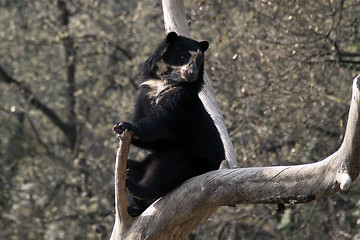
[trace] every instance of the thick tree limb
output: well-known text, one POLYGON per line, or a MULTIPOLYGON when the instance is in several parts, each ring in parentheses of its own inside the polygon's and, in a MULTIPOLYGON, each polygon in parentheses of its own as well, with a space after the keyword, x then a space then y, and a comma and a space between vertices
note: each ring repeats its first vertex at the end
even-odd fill
POLYGON ((359 173, 360 167, 360 127, 359 123, 360 115, 360 75, 354 80, 353 89, 353 95, 350 108, 349 117, 344 140, 338 151, 323 160, 316 163, 292 166, 226 169, 214 171, 196 177, 189 180, 176 189, 164 196, 152 205, 141 215, 133 220, 134 221, 119 239, 182 239, 210 216, 220 206, 231 204, 248 203, 305 203, 328 196, 342 190, 348 189, 359 173))

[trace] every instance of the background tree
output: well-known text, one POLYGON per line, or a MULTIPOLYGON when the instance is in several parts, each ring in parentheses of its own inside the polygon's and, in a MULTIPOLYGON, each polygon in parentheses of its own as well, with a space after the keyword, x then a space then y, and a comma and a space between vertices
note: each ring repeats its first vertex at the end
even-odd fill
MULTIPOLYGON (((50 2, 41 0, 34 2, 0 0, 1 23, 0 30, 0 131, 0 237, 8 239, 91 239, 108 238, 113 224, 113 180, 114 150, 118 145, 111 132, 111 126, 120 119, 129 119, 138 82, 139 66, 164 36, 161 3, 151 1, 63 1, 68 12, 68 23, 64 26, 60 20, 62 12, 61 1, 50 2), (75 147, 71 148, 66 134, 34 99, 50 110, 64 123, 69 123, 70 96, 68 71, 72 62, 74 66, 75 130, 76 140, 75 147), (73 57, 66 58, 64 41, 69 38, 73 40, 73 57)), ((185 1, 187 17, 192 20, 191 36, 197 39, 207 39, 211 42, 206 65, 236 151, 239 165, 243 167, 307 163, 322 158, 335 151, 341 143, 348 111, 352 80, 359 70, 359 1, 272 1, 250 2, 224 1, 185 1)), ((235 208, 223 207, 188 238, 225 239, 254 238, 259 239, 287 238, 306 239, 340 239, 355 238, 359 234, 357 226, 359 197, 358 187, 355 183, 350 190, 307 205, 289 205, 283 215, 274 215, 275 205, 242 205, 235 208)), ((134 159, 139 153, 135 150, 130 153, 134 159)))

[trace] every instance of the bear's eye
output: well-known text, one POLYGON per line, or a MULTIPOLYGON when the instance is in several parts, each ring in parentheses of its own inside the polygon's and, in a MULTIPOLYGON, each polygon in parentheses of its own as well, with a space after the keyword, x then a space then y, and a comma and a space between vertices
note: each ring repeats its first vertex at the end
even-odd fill
POLYGON ((180 55, 180 59, 183 60, 187 59, 186 58, 186 55, 180 55))

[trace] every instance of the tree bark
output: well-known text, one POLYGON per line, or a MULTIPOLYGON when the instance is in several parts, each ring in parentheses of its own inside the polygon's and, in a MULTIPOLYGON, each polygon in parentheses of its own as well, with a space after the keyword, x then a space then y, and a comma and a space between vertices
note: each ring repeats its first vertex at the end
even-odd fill
MULTIPOLYGON (((182 239, 213 214, 219 206, 246 203, 270 203, 279 204, 288 203, 292 204, 308 202, 328 196, 342 190, 348 189, 355 178, 359 175, 360 165, 360 75, 354 79, 353 90, 348 120, 344 140, 338 151, 321 161, 309 164, 290 166, 262 167, 254 168, 232 168, 236 165, 235 153, 232 153, 233 149, 228 150, 231 143, 225 146, 227 150, 227 159, 230 169, 222 169, 204 174, 190 179, 155 202, 139 216, 132 219, 130 224, 125 222, 115 223, 111 240, 126 239, 182 239)), ((187 28, 182 0, 163 0, 164 16, 166 31, 176 30, 179 34, 188 36, 187 28)), ((222 120, 222 116, 212 91, 206 88, 212 87, 208 84, 201 96, 204 104, 216 123, 224 141, 230 141, 222 120)), ((125 168, 120 170, 125 172, 125 168)))

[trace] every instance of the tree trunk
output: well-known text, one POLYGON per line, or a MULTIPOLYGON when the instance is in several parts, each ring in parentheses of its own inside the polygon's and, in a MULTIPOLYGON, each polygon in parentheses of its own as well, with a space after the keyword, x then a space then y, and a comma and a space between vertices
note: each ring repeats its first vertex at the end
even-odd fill
POLYGON ((64 0, 58 0, 57 5, 59 9, 59 19, 60 25, 62 29, 68 35, 64 37, 63 36, 62 41, 64 49, 66 72, 67 89, 66 93, 67 107, 66 111, 67 115, 67 127, 66 136, 68 140, 71 150, 75 151, 77 137, 76 128, 76 118, 75 107, 76 103, 75 92, 75 75, 76 67, 76 51, 73 38, 69 35, 69 31, 70 13, 64 0))
MULTIPOLYGON (((117 200, 116 207, 117 214, 111 240, 126 239, 182 239, 213 214, 219 206, 246 203, 274 203, 278 204, 287 203, 304 203, 331 195, 339 191, 348 189, 359 173, 360 161, 360 75, 354 80, 350 111, 344 140, 338 151, 321 161, 310 164, 287 166, 248 168, 239 168, 233 169, 236 165, 235 155, 229 138, 222 120, 222 116, 207 77, 207 84, 204 90, 200 95, 202 100, 208 111, 212 116, 221 134, 226 150, 226 156, 230 169, 223 169, 207 173, 190 179, 177 188, 159 199, 138 217, 130 218, 126 211, 126 202, 117 200)), ((163 0, 164 16, 166 31, 175 31, 182 35, 188 36, 187 24, 182 0, 163 0)), ((125 195, 126 191, 123 187, 116 189, 116 199, 119 199, 119 194, 125 195)), ((126 164, 126 156, 124 156, 122 165, 126 164)), ((125 173, 125 167, 117 170, 125 173)), ((122 174, 116 174, 116 183, 118 178, 122 174)), ((118 162, 120 152, 118 152, 117 160, 118 162)))

